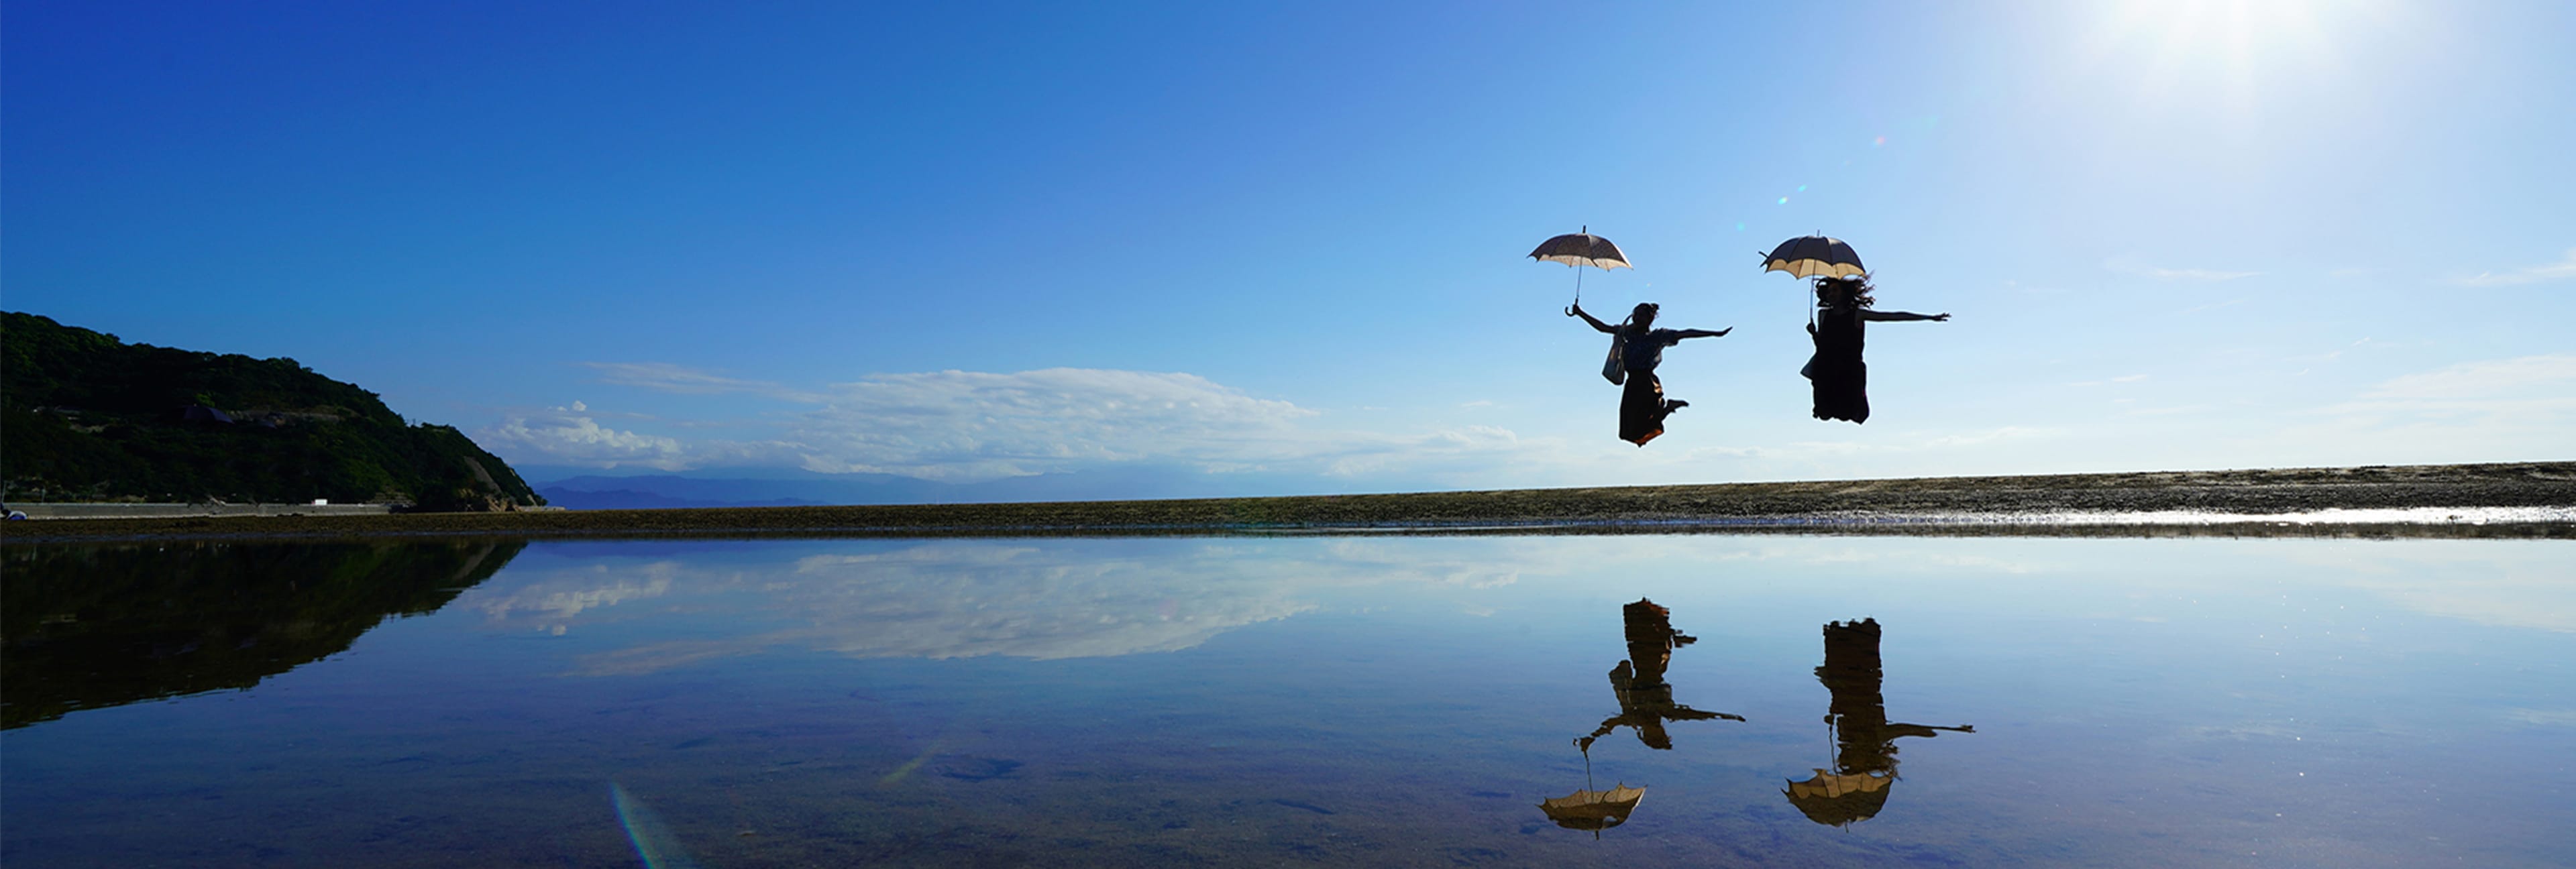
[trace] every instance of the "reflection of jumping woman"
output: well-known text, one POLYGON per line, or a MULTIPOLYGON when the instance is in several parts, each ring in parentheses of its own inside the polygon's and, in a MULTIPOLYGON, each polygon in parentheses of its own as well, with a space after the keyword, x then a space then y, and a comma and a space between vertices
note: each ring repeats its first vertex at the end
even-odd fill
POLYGON ((1602 322, 1575 305, 1567 309, 1568 316, 1578 316, 1600 332, 1617 335, 1623 348, 1620 363, 1626 375, 1619 417, 1619 437, 1641 447, 1662 433, 1663 419, 1689 402, 1665 399, 1655 370, 1660 364, 1663 349, 1688 338, 1725 336, 1731 328, 1718 330, 1651 328, 1659 308, 1655 303, 1639 303, 1626 321, 1615 327, 1602 322))
POLYGON ((1813 417, 1822 420, 1845 420, 1863 424, 1870 414, 1866 392, 1866 366, 1862 359, 1865 321, 1947 321, 1949 313, 1930 315, 1905 312, 1882 312, 1869 309, 1875 300, 1868 294, 1872 288, 1865 277, 1847 278, 1820 277, 1814 280, 1818 303, 1816 322, 1808 325, 1816 351, 1802 374, 1813 381, 1813 417))

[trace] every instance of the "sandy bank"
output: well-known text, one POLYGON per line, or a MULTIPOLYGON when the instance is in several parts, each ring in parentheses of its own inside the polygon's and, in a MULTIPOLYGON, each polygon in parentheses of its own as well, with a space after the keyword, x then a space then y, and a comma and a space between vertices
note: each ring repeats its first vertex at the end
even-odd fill
POLYGON ((1253 498, 991 504, 743 508, 362 516, 29 521, 0 524, 0 543, 127 539, 314 538, 452 535, 559 537, 682 536, 873 536, 1400 531, 1456 533, 1486 530, 1633 533, 1712 529, 1893 533, 2049 534, 2074 533, 2389 534, 2439 536, 2576 537, 2576 462, 2518 463, 1685 485, 1253 498), (2429 508, 2522 508, 2449 520, 2429 508), (2114 516, 2166 512, 2172 520, 2112 521, 2114 516), (2325 511, 2368 511, 2345 520, 2325 511), (2385 511, 2411 511, 2395 521, 2385 511))

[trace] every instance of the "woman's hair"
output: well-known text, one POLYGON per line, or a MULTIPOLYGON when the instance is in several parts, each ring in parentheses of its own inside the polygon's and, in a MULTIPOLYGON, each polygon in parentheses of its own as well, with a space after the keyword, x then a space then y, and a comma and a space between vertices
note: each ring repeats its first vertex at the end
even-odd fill
POLYGON ((1874 298, 1869 294, 1874 288, 1864 275, 1850 278, 1820 277, 1813 279, 1821 307, 1830 304, 1827 292, 1837 290, 1848 292, 1853 306, 1865 309, 1874 305, 1874 298))
POLYGON ((1645 323, 1651 323, 1659 311, 1659 305, 1651 302, 1640 302, 1632 310, 1629 316, 1623 321, 1622 325, 1645 323))

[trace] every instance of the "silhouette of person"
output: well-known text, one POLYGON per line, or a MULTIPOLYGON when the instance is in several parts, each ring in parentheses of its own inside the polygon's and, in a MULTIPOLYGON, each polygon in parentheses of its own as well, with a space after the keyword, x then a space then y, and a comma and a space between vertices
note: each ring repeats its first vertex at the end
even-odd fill
POLYGON ((1673 746, 1664 728, 1664 722, 1719 719, 1745 721, 1741 715, 1696 710, 1673 702, 1673 688, 1663 680, 1673 649, 1696 642, 1696 638, 1675 631, 1668 622, 1669 610, 1644 599, 1623 606, 1623 622, 1630 656, 1607 674, 1622 712, 1605 720, 1593 733, 1578 740, 1578 747, 1588 754, 1590 744, 1624 726, 1633 728, 1641 742, 1653 749, 1668 750, 1673 746))
POLYGON ((1973 733, 1973 726, 1941 727, 1889 722, 1884 707, 1880 653, 1880 626, 1872 618, 1854 622, 1835 622, 1824 625, 1825 661, 1814 673, 1832 695, 1826 721, 1834 727, 1837 750, 1832 770, 1817 768, 1809 781, 1791 783, 1784 793, 1795 806, 1817 823, 1841 826, 1872 817, 1883 807, 1891 784, 1898 778, 1895 740, 1904 737, 1932 737, 1942 730, 1973 733))
POLYGON ((1674 411, 1689 405, 1688 401, 1666 400, 1655 369, 1661 364, 1663 350, 1687 338, 1724 336, 1732 330, 1658 329, 1652 327, 1660 307, 1654 303, 1639 303, 1619 326, 1608 325, 1581 309, 1579 303, 1566 309, 1567 315, 1580 317, 1596 330, 1615 336, 1618 341, 1620 370, 1624 372, 1624 388, 1619 417, 1619 437, 1640 447, 1663 433, 1663 420, 1674 411))
POLYGON ((1929 315, 1906 312, 1872 310, 1871 286, 1865 277, 1842 278, 1820 277, 1815 279, 1818 310, 1816 321, 1807 325, 1816 350, 1802 373, 1811 380, 1813 389, 1813 416, 1820 420, 1844 420, 1864 424, 1870 413, 1866 393, 1866 367, 1863 361, 1864 323, 1872 321, 1948 321, 1949 313, 1929 315))

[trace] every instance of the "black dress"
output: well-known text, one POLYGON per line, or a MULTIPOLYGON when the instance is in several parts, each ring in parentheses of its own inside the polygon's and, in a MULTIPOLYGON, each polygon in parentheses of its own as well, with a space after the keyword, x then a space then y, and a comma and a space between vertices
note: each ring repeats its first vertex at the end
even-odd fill
POLYGON ((1864 341, 1863 324, 1857 307, 1834 307, 1821 310, 1817 323, 1808 326, 1816 349, 1808 371, 1813 387, 1813 417, 1822 420, 1847 420, 1857 424, 1865 422, 1870 413, 1866 392, 1866 367, 1862 357, 1864 341))
POLYGON ((1680 332, 1667 329, 1639 330, 1629 329, 1623 333, 1623 366, 1626 372, 1619 417, 1619 437, 1640 447, 1664 433, 1663 422, 1672 410, 1671 402, 1666 399, 1655 371, 1661 360, 1662 349, 1678 343, 1680 332))

